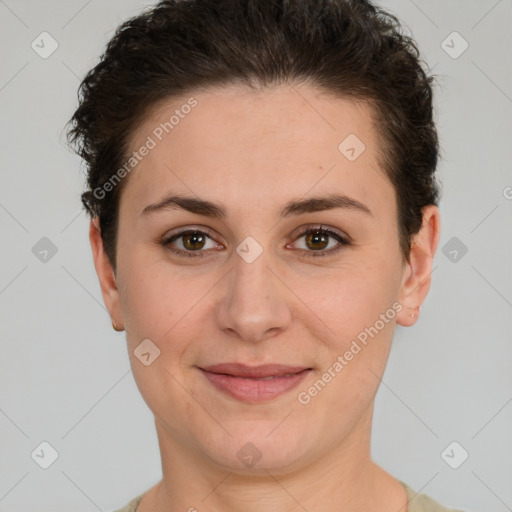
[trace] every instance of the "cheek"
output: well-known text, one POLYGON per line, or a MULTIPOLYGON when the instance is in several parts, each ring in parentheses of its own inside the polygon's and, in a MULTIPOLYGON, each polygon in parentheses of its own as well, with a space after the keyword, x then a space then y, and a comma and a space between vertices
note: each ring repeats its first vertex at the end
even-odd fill
POLYGON ((293 287, 299 297, 303 298, 305 304, 311 308, 332 330, 343 337, 356 335, 356 330, 373 324, 376 320, 392 306, 399 294, 400 275, 396 266, 377 259, 373 261, 354 258, 350 263, 330 270, 321 276, 301 278, 295 282, 293 287))
POLYGON ((149 257, 149 252, 139 251, 138 255, 135 251, 131 258, 126 258, 123 263, 123 285, 120 291, 120 299, 127 331, 139 337, 160 340, 173 336, 173 331, 180 327, 186 322, 187 316, 204 295, 208 279, 204 276, 198 276, 176 265, 172 265, 162 257, 148 263, 149 257))
POLYGON ((390 258, 386 263, 377 254, 375 258, 362 259, 338 269, 318 287, 312 287, 308 279, 303 282, 303 292, 307 287, 313 290, 308 304, 329 328, 323 336, 326 352, 322 360, 321 372, 327 372, 325 379, 330 379, 329 389, 317 403, 339 411, 357 402, 365 405, 374 396, 388 359, 395 327, 398 304, 399 280, 400 276, 390 258))
POLYGON ((186 417, 189 408, 193 408, 193 403, 183 387, 184 378, 183 371, 184 361, 194 350, 193 340, 198 338, 200 323, 197 316, 205 292, 203 286, 206 278, 184 276, 179 274, 180 268, 161 261, 150 264, 138 262, 134 259, 130 264, 130 271, 125 274, 122 301, 123 316, 125 321, 129 355, 134 378, 141 395, 152 411, 161 412, 168 410, 170 404, 181 404, 182 412, 186 417), (154 352, 157 356, 147 367, 137 356, 142 341, 148 339, 154 343, 158 350, 154 352))
MULTIPOLYGON (((322 337, 317 333, 317 339, 322 339, 325 345, 326 353, 322 355, 318 378, 326 383, 315 381, 311 394, 313 406, 321 410, 331 410, 331 421, 343 425, 355 418, 367 407, 375 395, 389 355, 395 326, 398 303, 395 299, 397 278, 392 273, 391 269, 380 266, 366 265, 358 266, 354 265, 339 270, 332 279, 326 280, 323 286, 324 293, 315 292, 311 294, 309 304, 313 310, 330 329, 322 337), (360 411, 351 419, 346 417, 347 410, 360 411)), ((303 292, 309 283, 303 282, 303 292)), ((308 389, 300 390, 309 395, 308 389)))

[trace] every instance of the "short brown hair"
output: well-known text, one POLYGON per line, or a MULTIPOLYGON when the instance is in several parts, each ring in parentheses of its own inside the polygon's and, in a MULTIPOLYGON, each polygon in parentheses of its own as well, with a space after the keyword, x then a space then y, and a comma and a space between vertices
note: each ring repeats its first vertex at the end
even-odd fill
POLYGON ((338 96, 371 102, 379 136, 382 140, 381 165, 397 193, 398 235, 403 261, 409 260, 411 238, 422 226, 422 207, 431 204, 438 205, 440 192, 435 177, 439 150, 437 133, 433 119, 431 76, 424 70, 417 46, 411 37, 405 35, 397 18, 366 0, 163 0, 145 12, 124 22, 109 42, 97 65, 87 73, 79 88, 79 105, 69 122, 68 141, 86 162, 88 188, 82 195, 82 202, 91 217, 98 215, 105 250, 112 267, 116 270, 116 247, 119 199, 126 177, 104 197, 98 199, 93 190, 103 186, 128 157, 127 141, 151 107, 161 100, 188 93, 195 89, 237 84, 256 88, 283 83, 306 82, 321 90, 338 96))

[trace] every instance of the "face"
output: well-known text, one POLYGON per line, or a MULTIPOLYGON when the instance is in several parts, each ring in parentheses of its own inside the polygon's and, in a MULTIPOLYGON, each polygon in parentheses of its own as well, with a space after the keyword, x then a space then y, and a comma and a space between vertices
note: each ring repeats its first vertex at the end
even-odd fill
POLYGON ((396 322, 409 326, 407 306, 419 306, 429 287, 418 282, 425 277, 437 241, 431 235, 423 257, 403 265, 399 248, 395 191, 376 161, 379 143, 368 105, 321 94, 313 88, 280 86, 257 93, 233 87, 203 91, 159 104, 129 141, 133 152, 145 145, 153 146, 131 172, 120 199, 116 279, 109 284, 107 262, 96 238, 95 263, 106 303, 113 318, 125 327, 134 377, 144 399, 154 414, 161 445, 202 458, 208 463, 241 472, 265 468, 276 473, 300 467, 350 446, 368 450, 373 400, 387 361, 396 322), (253 368, 263 365, 285 365, 293 376, 270 379, 231 377, 203 371, 208 366, 233 362, 253 368), (179 206, 170 200, 162 209, 155 206, 170 195, 195 199, 179 206), (167 133, 162 127, 178 109, 180 113, 167 133), (192 96, 197 103, 191 108, 182 108, 192 96), (307 200, 340 197, 331 203, 307 200), (197 201, 207 201, 219 207, 216 211, 197 201))

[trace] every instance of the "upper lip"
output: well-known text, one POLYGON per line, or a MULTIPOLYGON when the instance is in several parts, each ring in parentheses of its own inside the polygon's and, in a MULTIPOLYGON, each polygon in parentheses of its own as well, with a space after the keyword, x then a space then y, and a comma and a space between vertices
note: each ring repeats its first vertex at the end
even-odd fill
POLYGON ((272 364, 257 366, 249 366, 237 363, 225 363, 202 367, 201 369, 212 373, 232 375, 238 377, 254 378, 276 376, 282 376, 288 374, 294 374, 310 368, 305 366, 292 366, 276 364, 272 364))

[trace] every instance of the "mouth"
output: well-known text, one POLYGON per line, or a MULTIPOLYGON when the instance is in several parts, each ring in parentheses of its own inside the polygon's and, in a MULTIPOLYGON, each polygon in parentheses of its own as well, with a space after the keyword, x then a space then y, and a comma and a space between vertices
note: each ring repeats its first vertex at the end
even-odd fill
POLYGON ((311 367, 276 365, 267 365, 252 367, 235 363, 228 363, 198 368, 214 388, 238 400, 251 403, 260 403, 269 401, 293 389, 313 371, 311 367))

